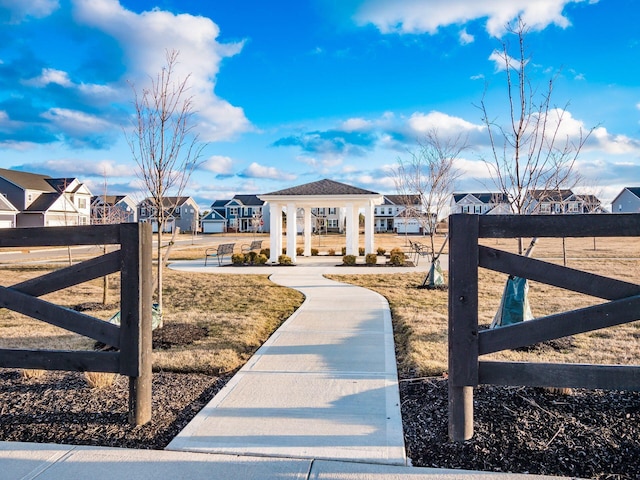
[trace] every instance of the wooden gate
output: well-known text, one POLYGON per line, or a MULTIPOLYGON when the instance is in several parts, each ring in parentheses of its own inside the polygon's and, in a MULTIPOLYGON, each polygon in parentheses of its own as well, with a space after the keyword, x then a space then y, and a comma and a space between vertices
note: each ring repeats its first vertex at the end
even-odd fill
POLYGON ((0 306, 110 345, 116 347, 119 351, 79 351, 0 349, 0 367, 54 370, 106 372, 118 373, 129 377, 129 422, 138 426, 151 420, 151 325, 152 303, 151 242, 151 227, 147 224, 127 223, 129 224, 9 229, 0 231, 0 247, 19 247, 98 245, 120 244, 120 249, 106 254, 9 287, 0 287, 0 306), (37 297, 114 273, 121 271, 121 293, 120 297, 121 319, 120 326, 42 300, 37 297))
POLYGON ((565 237, 640 237, 640 214, 493 216, 458 214, 450 216, 449 299, 448 353, 449 369, 449 436, 454 442, 469 439, 473 434, 473 388, 479 384, 563 387, 622 390, 640 390, 640 366, 479 361, 479 356, 630 322, 640 319, 640 285, 609 278, 478 245, 478 238, 565 237), (478 266, 608 300, 602 304, 539 318, 517 324, 481 331, 478 327, 478 266))

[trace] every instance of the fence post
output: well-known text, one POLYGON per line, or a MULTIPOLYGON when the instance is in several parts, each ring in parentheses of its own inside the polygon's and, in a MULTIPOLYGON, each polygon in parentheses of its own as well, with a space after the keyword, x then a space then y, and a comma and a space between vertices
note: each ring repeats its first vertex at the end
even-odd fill
POLYGON ((129 376, 129 422, 134 425, 141 425, 150 421, 152 401, 151 390, 152 372, 152 304, 151 225, 142 223, 121 224, 122 269, 121 274, 121 359, 120 372, 129 376))
POLYGON ((449 438, 453 441, 462 441, 470 439, 473 435, 473 388, 478 383, 478 243, 479 215, 463 214, 449 216, 449 303, 448 338, 448 382, 449 438))

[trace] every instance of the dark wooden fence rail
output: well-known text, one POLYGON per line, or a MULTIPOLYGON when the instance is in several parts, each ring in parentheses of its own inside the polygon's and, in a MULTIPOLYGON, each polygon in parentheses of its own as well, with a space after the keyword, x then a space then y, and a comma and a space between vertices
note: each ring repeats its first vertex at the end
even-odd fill
POLYGON ((0 307, 12 310, 118 348, 116 352, 0 349, 0 367, 54 370, 111 372, 129 376, 129 422, 138 426, 151 420, 151 319, 152 299, 151 232, 150 224, 129 224, 10 229, 0 231, 0 247, 72 246, 120 244, 119 250, 97 257, 9 287, 0 287, 0 307), (121 323, 119 327, 103 320, 42 300, 37 297, 113 273, 121 271, 121 323))
POLYGON ((450 251, 449 268, 449 437, 454 441, 468 440, 473 434, 473 388, 479 384, 512 385, 640 390, 640 367, 636 366, 480 361, 478 356, 630 322, 640 319, 640 285, 617 280, 478 245, 478 238, 561 237, 640 237, 640 214, 493 216, 458 214, 449 217, 450 251), (478 327, 478 267, 517 276, 597 297, 609 301, 599 305, 542 317, 518 324, 482 331, 478 327))

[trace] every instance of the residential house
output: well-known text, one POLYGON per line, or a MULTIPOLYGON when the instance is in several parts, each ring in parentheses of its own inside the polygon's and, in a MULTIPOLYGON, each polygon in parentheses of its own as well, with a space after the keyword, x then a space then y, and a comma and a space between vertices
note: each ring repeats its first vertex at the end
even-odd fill
MULTIPOLYGON (((165 219, 163 230, 166 233, 172 233, 176 227, 182 232, 193 232, 199 230, 199 208, 195 201, 192 197, 181 196, 179 197, 163 197, 163 207, 165 219)), ((153 232, 158 232, 157 217, 158 212, 152 198, 145 198, 137 207, 138 221, 151 223, 153 232)))
POLYGON ((228 200, 216 200, 211 206, 211 210, 202 220, 202 233, 245 232, 269 232, 269 210, 266 206, 264 201, 260 200, 256 195, 250 194, 239 194, 228 200))
POLYGON ((374 223, 375 231, 379 233, 384 232, 411 233, 418 234, 423 232, 423 227, 426 223, 421 217, 425 214, 421 199, 419 195, 384 195, 382 204, 374 208, 374 223))
POLYGON ((612 203, 611 213, 640 213, 640 187, 625 187, 614 199, 612 203))
POLYGON ((14 206, 17 211, 15 222, 16 227, 60 226, 81 225, 90 225, 90 215, 91 193, 87 187, 76 178, 54 178, 44 175, 5 169, 0 169, 0 194, 14 206))
POLYGON ((0 195, 0 228, 15 228, 16 224, 16 219, 18 211, 4 195, 0 195))
POLYGON ((526 213, 531 214, 572 214, 601 213, 603 210, 600 202, 595 195, 585 195, 575 194, 571 189, 549 190, 540 189, 528 192, 525 203, 526 213))
POLYGON ((231 200, 216 200, 211 206, 211 211, 202 218, 201 223, 202 233, 222 233, 226 232, 227 225, 226 214, 226 209, 225 205, 231 200))
MULTIPOLYGON (((314 232, 337 233, 344 233, 345 223, 345 209, 336 207, 318 207, 311 209, 312 221, 312 229, 314 232)), ((298 223, 300 231, 303 227, 303 210, 299 208, 298 215, 298 223)))
POLYGON ((91 224, 137 223, 137 206, 135 201, 128 195, 101 195, 92 197, 91 204, 91 224))
POLYGON ((507 214, 512 212, 504 194, 500 193, 484 192, 482 193, 454 193, 452 196, 450 214, 467 213, 482 215, 489 214, 507 214))

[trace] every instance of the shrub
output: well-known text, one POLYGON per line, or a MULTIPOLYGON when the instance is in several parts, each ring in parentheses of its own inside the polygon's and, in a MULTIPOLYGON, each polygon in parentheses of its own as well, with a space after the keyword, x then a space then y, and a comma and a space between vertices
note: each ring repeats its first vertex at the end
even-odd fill
POLYGON ((342 252, 343 257, 345 254, 346 256, 346 246, 343 246, 341 250, 342 252))
POLYGON ((365 248, 363 247, 359 247, 359 256, 364 256, 365 254, 365 248))
POLYGON ((263 265, 267 263, 268 259, 269 258, 265 255, 261 253, 262 254, 258 254, 255 259, 255 263, 259 265, 263 265))
POLYGON ((278 257, 278 263, 282 265, 292 265, 293 262, 289 256, 283 254, 278 257))
POLYGON ((240 265, 244 264, 245 260, 245 255, 241 253, 234 253, 231 258, 233 264, 236 265, 240 265))
POLYGON ((304 248, 302 247, 297 247, 296 250, 296 255, 301 256, 304 254, 304 248))
POLYGON ((311 255, 314 256, 318 256, 319 254, 319 250, 316 248, 312 248, 311 251, 311 255))
POLYGON ((367 254, 365 258, 365 263, 368 265, 373 265, 377 264, 377 255, 373 253, 369 253, 371 254, 367 254))
POLYGON ((377 249, 377 255, 382 256, 384 256, 386 252, 385 248, 379 247, 377 249))
POLYGON ((34 379, 42 377, 45 374, 46 370, 34 369, 22 369, 20 373, 21 373, 21 377, 24 379, 34 379))
POLYGON ((394 248, 390 253, 390 263, 395 266, 400 266, 405 265, 405 255, 403 251, 398 248, 394 248))
POLYGON ((336 254, 336 253, 335 249, 331 248, 328 251, 328 255, 331 256, 335 256, 336 254))
POLYGON ((261 249, 260 254, 266 256, 268 259, 270 256, 270 249, 268 248, 264 248, 266 249, 261 249))
POLYGON ((113 385, 115 378, 115 373, 99 372, 85 372, 84 374, 86 382, 90 388, 100 389, 109 387, 113 385))
POLYGON ((355 265, 356 263, 356 256, 352 255, 344 255, 343 258, 343 264, 348 265, 355 265))
POLYGON ((254 264, 258 255, 258 253, 254 251, 249 251, 245 256, 245 261, 251 264, 254 264))

